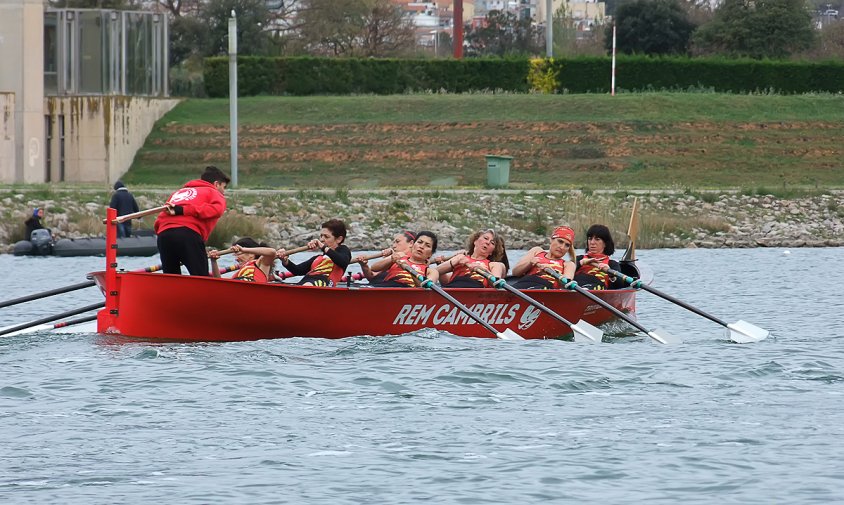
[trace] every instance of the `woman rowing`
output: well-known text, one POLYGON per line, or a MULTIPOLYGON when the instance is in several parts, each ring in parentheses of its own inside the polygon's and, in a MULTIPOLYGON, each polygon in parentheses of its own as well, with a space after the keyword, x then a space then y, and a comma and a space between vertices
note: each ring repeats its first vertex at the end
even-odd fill
POLYGON ((566 253, 573 255, 572 249, 575 236, 574 232, 571 228, 564 226, 559 226, 552 232, 548 252, 540 247, 534 247, 527 252, 512 269, 513 275, 522 277, 512 285, 519 289, 557 289, 562 287, 557 279, 545 271, 546 267, 555 270, 565 277, 571 279, 575 272, 574 262, 565 260, 566 253))
POLYGON ((313 240, 308 243, 308 249, 313 250, 320 250, 321 254, 314 256, 303 262, 298 264, 291 262, 284 248, 277 251, 277 257, 281 260, 284 267, 293 274, 305 276, 297 284, 309 286, 334 286, 339 283, 345 270, 351 261, 351 252, 348 247, 343 244, 347 233, 345 223, 338 219, 331 219, 321 224, 322 228, 319 239, 313 240))
MULTIPOLYGON (((268 283, 272 278, 272 271, 276 256, 276 250, 264 243, 260 243, 249 237, 244 237, 235 242, 231 248, 235 256, 235 260, 239 268, 232 278, 236 280, 241 280, 251 282, 268 283)), ((220 251, 213 250, 208 253, 211 263, 211 272, 213 277, 222 277, 217 261, 220 256, 220 251)))
POLYGON ((495 231, 491 229, 474 232, 467 241, 467 251, 457 255, 437 266, 443 286, 451 288, 472 288, 491 287, 488 279, 475 271, 475 269, 485 270, 500 278, 505 276, 509 266, 503 239, 496 235, 495 231))
POLYGON ((417 285, 417 279, 405 270, 400 263, 408 265, 418 274, 436 282, 440 278, 437 269, 429 266, 429 260, 437 248, 437 236, 431 231, 421 231, 407 253, 393 253, 388 259, 391 263, 384 276, 383 280, 370 284, 375 287, 413 287, 417 285))
POLYGON ((396 253, 400 253, 403 257, 409 250, 416 239, 416 234, 408 230, 406 230, 395 235, 390 248, 382 251, 384 258, 369 266, 367 257, 363 255, 356 256, 353 262, 359 263, 361 267, 361 276, 353 278, 358 279, 365 278, 371 283, 376 283, 384 280, 387 271, 394 262, 391 258, 385 256, 391 256, 396 253))
POLYGON ((608 227, 598 224, 594 224, 587 229, 587 249, 586 254, 577 257, 575 262, 576 270, 573 278, 580 286, 586 289, 598 290, 613 289, 616 279, 608 274, 608 269, 621 270, 618 262, 609 258, 614 252, 614 242, 608 227))

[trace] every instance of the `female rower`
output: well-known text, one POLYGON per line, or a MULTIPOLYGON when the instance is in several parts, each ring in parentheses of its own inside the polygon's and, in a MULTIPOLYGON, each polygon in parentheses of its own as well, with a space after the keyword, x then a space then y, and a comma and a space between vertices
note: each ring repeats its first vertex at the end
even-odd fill
POLYGON ((585 255, 578 256, 575 261, 576 271, 573 279, 582 287, 593 290, 602 290, 615 288, 616 279, 607 273, 609 269, 620 270, 620 265, 608 257, 614 253, 614 242, 608 227, 598 224, 594 224, 587 229, 587 250, 585 255))
POLYGON ((298 264, 291 262, 285 250, 280 248, 277 252, 277 257, 282 260, 282 265, 293 274, 305 276, 297 284, 309 286, 334 286, 338 284, 351 260, 351 252, 347 246, 343 245, 347 233, 345 223, 338 219, 331 219, 321 224, 322 228, 319 239, 310 241, 307 246, 312 250, 319 250, 323 253, 298 264))
POLYGON ((437 236, 431 231, 421 231, 408 252, 404 253, 394 253, 389 259, 392 263, 382 281, 370 284, 375 287, 413 287, 417 285, 417 279, 400 266, 399 261, 407 265, 419 274, 436 282, 440 276, 437 269, 429 266, 429 260, 437 248, 437 236))
POLYGON ((490 287, 489 281, 473 269, 477 268, 488 271, 493 275, 500 278, 505 276, 509 267, 503 240, 491 228, 473 233, 469 238, 467 244, 467 252, 455 256, 437 267, 443 285, 452 288, 471 288, 490 287))
MULTIPOLYGON (((366 278, 371 283, 383 281, 387 271, 394 261, 390 258, 384 258, 379 260, 370 266, 365 256, 359 255, 353 260, 360 264, 363 278, 366 278)), ((402 257, 408 252, 416 239, 416 234, 408 230, 406 230, 394 236, 390 249, 383 250, 384 256, 401 253, 402 257)))
MULTIPOLYGON (((259 243, 249 237, 244 237, 235 242, 231 248, 239 268, 232 279, 254 282, 265 283, 272 279, 272 270, 276 257, 276 250, 263 243, 259 243)), ((220 256, 219 251, 213 250, 208 253, 211 263, 211 272, 213 277, 222 277, 217 261, 220 256)))
POLYGON ((512 272, 514 276, 523 277, 513 284, 517 289, 556 289, 561 287, 559 281, 553 276, 544 271, 547 267, 555 270, 568 279, 573 277, 576 268, 572 261, 567 261, 564 256, 568 253, 573 256, 573 244, 575 236, 574 232, 570 227, 560 226, 555 228, 550 239, 550 246, 547 252, 540 247, 534 247, 525 254, 513 268, 512 272))

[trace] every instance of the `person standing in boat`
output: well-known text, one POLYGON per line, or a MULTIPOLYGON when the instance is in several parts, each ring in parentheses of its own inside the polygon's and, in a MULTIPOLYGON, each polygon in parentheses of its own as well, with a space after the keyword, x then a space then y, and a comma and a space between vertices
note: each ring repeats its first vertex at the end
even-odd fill
POLYGON ((614 289, 618 287, 616 278, 608 274, 608 269, 621 270, 618 262, 609 258, 615 251, 614 242, 610 230, 605 225, 595 224, 587 228, 587 243, 586 254, 577 256, 575 263, 576 268, 574 279, 582 288, 594 290, 614 289))
MULTIPOLYGON (((387 270, 393 263, 392 258, 384 258, 379 260, 370 266, 365 256, 360 255, 355 257, 354 261, 360 264, 362 277, 367 279, 371 283, 382 281, 386 275, 387 270)), ((385 256, 400 253, 404 256, 413 244, 416 239, 416 234, 408 230, 395 235, 392 243, 390 249, 386 249, 382 252, 385 256)))
MULTIPOLYGON (((139 212, 139 207, 134 197, 125 186, 123 182, 119 180, 113 185, 114 191, 108 206, 117 210, 117 217, 125 215, 139 212)), ((131 219, 117 225, 117 237, 120 238, 130 237, 132 234, 132 228, 131 219)))
POLYGON ((215 166, 208 166, 199 179, 189 181, 184 187, 172 194, 166 203, 167 209, 158 214, 154 227, 163 272, 167 274, 181 274, 181 264, 185 265, 190 275, 209 276, 208 258, 205 247, 205 242, 219 219, 226 210, 225 190, 231 179, 215 166))
POLYGON ((551 236, 548 252, 540 247, 534 247, 527 252, 512 269, 513 275, 522 277, 512 285, 518 289, 558 289, 562 287, 557 279, 545 271, 546 267, 557 271, 566 278, 571 279, 575 272, 575 265, 573 261, 567 261, 564 256, 569 253, 574 259, 573 244, 576 235, 571 228, 564 226, 556 227, 551 236))
POLYGON ((308 245, 309 249, 322 251, 320 254, 298 264, 292 262, 284 249, 278 249, 277 255, 286 269, 294 275, 304 275, 298 285, 334 287, 338 284, 351 261, 351 252, 348 247, 343 244, 347 233, 345 223, 338 219, 331 219, 321 224, 322 228, 319 239, 310 241, 308 245))
POLYGON ((44 210, 40 208, 34 208, 30 217, 24 221, 25 229, 25 240, 29 241, 31 240, 32 232, 37 229, 45 229, 41 221, 44 215, 44 210))
POLYGON ((400 263, 408 265, 416 272, 435 282, 439 281, 439 273, 436 268, 429 266, 430 257, 436 252, 438 241, 437 236, 432 231, 421 231, 408 251, 404 253, 395 252, 388 260, 392 263, 387 270, 383 280, 370 284, 374 287, 414 287, 418 285, 417 279, 403 268, 400 263))
MULTIPOLYGON (((260 243, 249 237, 243 237, 234 243, 231 248, 235 257, 236 263, 239 268, 232 278, 236 280, 241 280, 251 282, 266 283, 272 281, 272 271, 276 256, 276 250, 264 243, 260 243)), ((213 277, 222 277, 217 261, 220 256, 219 251, 213 250, 208 253, 211 264, 211 273, 213 277)))
POLYGON ((491 287, 489 281, 473 269, 477 268, 488 271, 497 277, 501 278, 505 276, 509 268, 504 241, 491 228, 473 233, 468 239, 466 253, 461 253, 442 263, 437 267, 443 286, 453 288, 472 288, 491 287))

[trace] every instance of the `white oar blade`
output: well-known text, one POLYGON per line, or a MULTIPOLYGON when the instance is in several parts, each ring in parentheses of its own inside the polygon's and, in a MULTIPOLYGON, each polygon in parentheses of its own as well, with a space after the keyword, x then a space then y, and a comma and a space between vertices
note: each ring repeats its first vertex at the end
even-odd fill
POLYGON ((761 341, 769 336, 769 331, 742 320, 727 325, 726 330, 727 337, 731 340, 737 343, 751 343, 761 341))
POLYGON ((599 343, 602 341, 603 331, 587 322, 583 320, 580 320, 571 326, 571 328, 574 333, 574 338, 576 342, 581 341, 588 341, 594 343, 599 343))
POLYGON ((660 329, 655 329, 647 333, 650 337, 659 342, 663 344, 670 345, 674 345, 682 343, 682 339, 678 337, 672 335, 660 329))
POLYGON ((524 340, 524 338, 508 328, 503 331, 496 334, 497 338, 504 340, 524 340))

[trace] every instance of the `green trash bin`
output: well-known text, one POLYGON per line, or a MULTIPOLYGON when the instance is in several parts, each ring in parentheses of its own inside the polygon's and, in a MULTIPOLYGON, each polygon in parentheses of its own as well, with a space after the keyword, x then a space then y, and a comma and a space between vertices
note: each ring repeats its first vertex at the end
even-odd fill
POLYGON ((510 163, 513 158, 510 156, 490 155, 486 155, 487 167, 487 185, 490 187, 506 187, 509 183, 509 179, 510 163))

